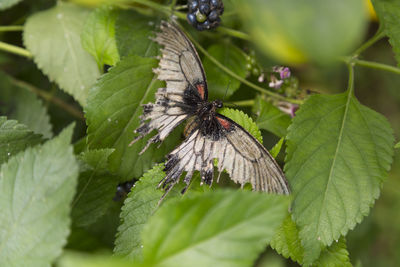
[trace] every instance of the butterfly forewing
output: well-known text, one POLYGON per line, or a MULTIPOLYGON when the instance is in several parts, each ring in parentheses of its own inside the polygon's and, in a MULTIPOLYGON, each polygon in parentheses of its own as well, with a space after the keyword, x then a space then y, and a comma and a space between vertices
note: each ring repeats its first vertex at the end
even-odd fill
POLYGON ((154 69, 159 79, 166 82, 166 88, 159 88, 156 94, 156 102, 144 105, 141 125, 134 131, 140 134, 132 143, 156 129, 158 133, 150 139, 142 152, 146 150, 151 143, 163 141, 170 132, 185 119, 190 118, 188 125, 185 130, 186 140, 169 154, 165 166, 166 177, 159 183, 166 189, 166 193, 177 183, 185 171, 184 181, 188 186, 195 170, 200 171, 202 182, 212 185, 214 170, 214 159, 218 160, 218 170, 220 174, 225 169, 233 181, 242 185, 250 183, 254 190, 285 194, 289 194, 289 188, 284 175, 277 163, 265 148, 250 134, 240 126, 228 118, 215 112, 221 105, 220 101, 207 102, 208 93, 206 79, 202 65, 194 46, 184 34, 174 25, 162 21, 159 31, 154 40, 162 46, 162 54, 158 68, 154 69))

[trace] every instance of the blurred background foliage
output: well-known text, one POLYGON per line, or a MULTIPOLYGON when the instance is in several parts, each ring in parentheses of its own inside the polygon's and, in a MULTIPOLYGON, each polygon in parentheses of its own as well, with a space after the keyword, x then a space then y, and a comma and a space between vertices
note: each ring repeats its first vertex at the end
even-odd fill
MULTIPOLYGON (((269 1, 277 12, 271 16, 264 16, 259 12, 255 17, 249 7, 256 7, 266 0, 248 0, 241 10, 235 12, 230 9, 230 5, 244 2, 237 0, 225 0, 226 12, 222 18, 224 26, 231 27, 241 26, 238 18, 245 22, 244 28, 249 30, 250 38, 259 44, 264 42, 265 46, 247 47, 237 40, 240 48, 255 50, 257 62, 263 66, 272 66, 278 63, 290 65, 293 75, 297 77, 301 88, 324 93, 336 93, 344 91, 347 85, 348 73, 345 65, 337 61, 336 56, 350 54, 357 47, 374 35, 380 25, 369 1, 343 1, 352 5, 351 9, 347 4, 340 5, 341 1, 332 1, 325 8, 331 16, 336 17, 337 24, 332 25, 332 32, 329 32, 315 20, 307 20, 308 12, 307 8, 301 8, 304 1, 269 1), (288 19, 279 13, 285 4, 290 10, 288 19), (347 28, 349 36, 340 36, 341 28, 347 28), (306 41, 310 38, 314 38, 314 48, 306 41), (332 50, 326 59, 324 52, 328 48, 332 50)), ((400 261, 400 150, 396 150, 394 162, 388 179, 384 184, 380 197, 371 211, 370 215, 347 236, 347 244, 352 262, 355 266, 397 266, 400 261)), ((79 104, 70 96, 60 90, 55 83, 50 82, 30 59, 2 51, 0 51, 0 70, 35 87, 29 91, 34 92, 36 87, 46 93, 40 96, 48 110, 53 134, 57 134, 65 127, 73 121, 77 122, 74 141, 78 140, 86 134, 85 120, 78 114, 73 114, 67 110, 81 110, 79 104), (68 106, 59 105, 60 101, 68 106)), ((400 75, 356 65, 355 72, 355 93, 360 102, 387 117, 393 127, 397 141, 400 134, 400 75)), ((30 15, 49 8, 56 4, 56 0, 37 0, 35 1, 21 1, 11 8, 0 12, 0 26, 9 25, 22 25, 30 15)), ((362 54, 362 59, 380 62, 394 66, 398 65, 388 39, 384 38, 371 47, 362 54)), ((0 115, 13 115, 17 107, 6 103, 5 88, 10 88, 10 84, 22 86, 0 76, 0 115)), ((257 261, 257 266, 277 266, 294 265, 291 261, 284 262, 283 258, 269 250, 257 261)), ((18 46, 23 47, 21 31, 0 32, 0 41, 18 46)), ((105 3, 122 1, 92 0, 70 0, 73 2, 93 8, 105 3)), ((243 85, 230 97, 231 101, 249 98, 248 89, 243 85)), ((100 248, 110 248, 114 232, 104 234, 101 241, 92 241, 98 243, 100 248)), ((276 143, 277 137, 264 132, 264 139, 267 146, 276 143)), ((76 236, 91 235, 75 231, 70 238, 70 245, 76 236)), ((207 37, 215 37, 207 33, 200 37, 202 44, 207 43, 207 37)), ((91 228, 92 232, 103 232, 104 228, 100 226, 91 228)), ((315 5, 327 5, 327 1, 316 1, 315 5)), ((191 34, 197 38, 199 34, 191 30, 191 34)), ((112 224, 116 228, 117 223, 113 220, 112 224)), ((317 18, 327 14, 318 14, 317 18)), ((161 3, 165 1, 154 1, 161 3)))

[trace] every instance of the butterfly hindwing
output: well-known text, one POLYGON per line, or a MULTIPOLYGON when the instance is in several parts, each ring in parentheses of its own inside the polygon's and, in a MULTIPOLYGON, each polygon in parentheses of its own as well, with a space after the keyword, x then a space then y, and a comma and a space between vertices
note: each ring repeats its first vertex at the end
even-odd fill
POLYGON ((184 142, 168 155, 168 160, 166 164, 166 171, 167 175, 163 183, 168 188, 169 184, 175 184, 179 179, 183 172, 187 172, 184 181, 189 185, 191 177, 195 170, 200 171, 202 181, 210 185, 213 179, 214 159, 218 159, 218 170, 220 174, 225 169, 233 181, 243 186, 247 183, 251 183, 253 190, 270 192, 282 194, 289 194, 289 188, 283 173, 277 163, 265 148, 252 136, 240 126, 230 119, 217 113, 213 119, 218 123, 212 131, 219 131, 218 139, 214 138, 215 134, 211 133, 206 134, 201 128, 201 124, 192 132, 185 142, 184 142))

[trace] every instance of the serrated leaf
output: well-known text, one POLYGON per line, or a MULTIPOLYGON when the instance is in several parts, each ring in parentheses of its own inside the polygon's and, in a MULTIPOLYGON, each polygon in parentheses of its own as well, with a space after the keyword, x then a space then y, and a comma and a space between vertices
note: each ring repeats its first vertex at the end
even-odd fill
POLYGON ((284 113, 276 107, 270 103, 265 101, 261 97, 257 97, 255 101, 255 105, 253 109, 253 112, 258 115, 256 121, 257 126, 261 129, 263 129, 271 132, 279 137, 285 136, 287 132, 287 129, 291 122, 291 117, 287 114, 284 113))
POLYGON ((0 0, 0 10, 4 10, 13 6, 17 4, 23 0, 0 0))
MULTIPOLYGON (((299 232, 296 225, 293 221, 290 216, 287 216, 283 223, 276 232, 274 237, 271 241, 271 247, 286 258, 290 258, 295 261, 302 265, 303 261, 304 250, 301 244, 301 241, 299 237, 299 232)), ((324 266, 328 267, 341 266, 351 266, 351 264, 348 255, 349 254, 346 248, 345 238, 341 237, 337 242, 333 242, 331 246, 323 249, 320 256, 313 265, 319 267, 324 266)))
POLYGON ((61 254, 61 250, 66 241, 69 230, 70 218, 69 220, 70 205, 75 192, 76 181, 78 174, 78 166, 73 154, 72 147, 70 143, 73 127, 69 127, 57 137, 42 145, 27 149, 17 155, 1 166, 0 177, 0 205, 2 209, 0 216, 0 266, 50 266, 53 260, 61 254))
POLYGON ((0 117, 0 164, 4 163, 11 157, 15 155, 26 148, 41 143, 42 139, 41 135, 35 134, 23 124, 18 124, 18 122, 14 120, 9 120, 5 117, 0 117))
POLYGON ((57 262, 57 267, 133 267, 132 263, 126 260, 110 256, 112 255, 97 254, 93 254, 73 252, 68 251, 67 253, 63 254, 57 262))
POLYGON ((304 251, 299 237, 299 233, 296 225, 289 214, 285 219, 282 224, 277 230, 271 242, 271 247, 286 258, 290 258, 294 261, 298 262, 300 264, 302 263, 304 251))
POLYGON ((276 158, 281 150, 285 139, 283 138, 281 138, 274 146, 270 151, 271 156, 275 158, 276 158))
POLYGON ((393 49, 399 67, 400 65, 400 2, 396 0, 372 0, 373 5, 378 17, 380 22, 389 38, 389 41, 393 49))
POLYGON ((82 48, 80 36, 83 29, 83 24, 89 13, 88 9, 72 4, 59 1, 56 6, 48 10, 36 13, 29 17, 25 25, 23 37, 25 45, 32 54, 35 62, 42 71, 48 76, 50 80, 54 81, 64 90, 71 95, 83 106, 85 106, 89 88, 94 84, 100 73, 94 58, 82 48))
POLYGON ((2 102, 0 109, 0 113, 7 116, 10 119, 15 119, 20 123, 25 124, 29 128, 36 133, 41 134, 46 138, 50 138, 53 136, 52 131, 52 126, 50 123, 50 118, 47 112, 47 109, 39 98, 21 83, 17 85, 13 84, 10 77, 4 73, 0 71, 0 98, 2 102))
POLYGON ((155 145, 150 146, 148 150, 143 154, 139 155, 148 138, 143 139, 131 146, 128 146, 135 136, 133 132, 139 125, 139 117, 142 113, 142 104, 154 101, 156 89, 161 87, 162 83, 156 79, 152 69, 157 66, 157 60, 149 58, 144 58, 137 56, 130 56, 123 59, 97 82, 96 86, 90 91, 87 107, 85 109, 88 127, 88 145, 90 149, 107 148, 114 148, 115 150, 110 156, 109 161, 111 170, 117 173, 124 182, 135 177, 139 177, 156 162, 163 158, 166 150, 168 151, 172 148, 171 144, 175 145, 176 137, 168 137, 160 149, 155 145))
MULTIPOLYGON (((226 73, 218 67, 206 57, 203 62, 207 77, 209 98, 213 99, 220 98, 218 99, 229 98, 240 86, 240 82, 226 73)), ((245 78, 248 72, 246 65, 247 62, 245 54, 238 48, 234 45, 229 43, 221 43, 219 44, 214 44, 207 49, 208 53, 240 77, 245 78)))
POLYGON ((242 111, 234 109, 228 108, 224 108, 218 111, 218 112, 223 115, 231 119, 241 126, 257 139, 261 144, 262 142, 262 136, 260 131, 255 122, 246 114, 242 111))
MULTIPOLYGON (((162 190, 157 188, 158 183, 165 177, 165 173, 163 171, 164 165, 162 164, 157 165, 147 172, 144 175, 139 181, 135 183, 134 187, 128 195, 121 210, 121 222, 116 236, 114 253, 117 255, 123 256, 131 260, 140 261, 142 260, 142 243, 140 234, 141 234, 143 227, 150 217, 157 210, 157 205, 164 193, 162 190)), ((166 197, 162 204, 167 200, 178 197, 182 188, 182 185, 176 185, 166 197)))
POLYGON ((91 13, 86 22, 81 36, 83 48, 92 55, 93 55, 100 69, 102 69, 104 64, 114 66, 119 60, 119 53, 116 45, 115 32, 115 23, 119 12, 110 6, 106 6, 97 9, 91 13))
POLYGON ((115 193, 119 178, 107 171, 108 166, 107 162, 109 155, 114 151, 111 149, 102 149, 100 150, 90 150, 84 153, 80 156, 81 164, 81 171, 78 182, 77 193, 73 202, 72 216, 74 225, 79 226, 87 226, 92 224, 97 221, 97 219, 104 215, 112 204, 112 199, 115 193))
POLYGON ((155 57, 158 53, 159 46, 154 42, 150 39, 158 24, 158 20, 153 17, 144 16, 134 11, 121 11, 118 16, 115 27, 116 35, 116 40, 119 53, 122 57, 133 55, 138 55, 144 57, 155 57))
POLYGON ((227 190, 210 192, 184 199, 178 202, 167 203, 158 210, 145 226, 142 232, 144 263, 162 266, 251 266, 259 254, 263 251, 273 235, 275 230, 282 222, 287 210, 288 201, 286 197, 246 191, 234 191, 227 190))
POLYGON ((359 103, 353 95, 346 92, 338 95, 318 95, 312 96, 305 102, 297 113, 289 130, 287 138, 287 154, 285 172, 291 186, 294 199, 292 208, 293 212, 293 218, 300 230, 300 236, 305 251, 304 262, 307 266, 319 257, 321 246, 330 245, 335 240, 344 235, 367 215, 371 206, 379 195, 381 186, 386 177, 392 161, 393 151, 393 139, 392 130, 386 119, 381 115, 359 103))
POLYGON ((324 250, 321 254, 320 258, 313 264, 313 266, 324 267, 337 267, 335 266, 351 267, 352 265, 349 258, 349 254, 347 250, 345 238, 343 237, 338 240, 332 243, 332 245, 324 250))
POLYGON ((265 0, 233 0, 237 10, 237 14, 241 16, 244 23, 251 35, 252 39, 257 46, 268 55, 281 62, 292 64, 308 61, 315 61, 321 63, 335 62, 338 56, 344 56, 350 53, 359 43, 364 35, 367 24, 367 12, 364 0, 347 1, 349 0, 323 1, 306 0, 302 1, 292 0, 283 1, 265 0))

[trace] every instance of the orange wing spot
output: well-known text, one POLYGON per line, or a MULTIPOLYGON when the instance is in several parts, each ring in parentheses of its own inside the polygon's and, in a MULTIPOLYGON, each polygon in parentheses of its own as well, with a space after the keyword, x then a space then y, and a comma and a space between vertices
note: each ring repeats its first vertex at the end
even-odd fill
POLYGON ((203 94, 205 94, 204 85, 202 84, 197 84, 196 86, 199 93, 202 99, 204 100, 205 95, 203 94))
POLYGON ((228 121, 219 117, 216 117, 221 125, 227 130, 229 130, 231 126, 231 123, 228 121))

